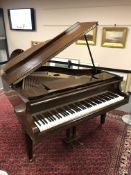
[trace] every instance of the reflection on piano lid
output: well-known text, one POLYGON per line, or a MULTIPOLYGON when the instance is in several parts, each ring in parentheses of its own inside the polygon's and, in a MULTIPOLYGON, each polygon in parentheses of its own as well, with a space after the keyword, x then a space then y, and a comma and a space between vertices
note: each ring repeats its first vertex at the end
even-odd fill
MULTIPOLYGON (((15 109, 15 111, 22 124, 25 131, 27 140, 29 147, 28 154, 30 159, 32 159, 33 153, 32 154, 33 147, 33 143, 37 142, 41 138, 45 137, 46 135, 53 134, 61 129, 66 128, 68 132, 67 136, 71 135, 72 138, 75 138, 75 131, 74 127, 83 121, 93 117, 101 115, 101 124, 103 124, 105 119, 105 113, 116 108, 128 102, 130 96, 120 91, 120 84, 122 80, 122 77, 96 69, 92 56, 91 59, 93 64, 93 68, 85 69, 72 69, 47 65, 45 64, 59 53, 74 42, 83 35, 97 25, 96 22, 84 22, 82 23, 77 23, 54 38, 46 43, 41 43, 27 50, 8 62, 3 69, 2 78, 10 85, 14 92, 8 93, 9 99, 15 109), (13 102, 17 99, 17 103, 13 102), (71 131, 73 127, 73 131, 71 131)), ((91 57, 91 53, 88 46, 89 53, 91 57)), ((66 140, 71 139, 69 136, 66 140)))

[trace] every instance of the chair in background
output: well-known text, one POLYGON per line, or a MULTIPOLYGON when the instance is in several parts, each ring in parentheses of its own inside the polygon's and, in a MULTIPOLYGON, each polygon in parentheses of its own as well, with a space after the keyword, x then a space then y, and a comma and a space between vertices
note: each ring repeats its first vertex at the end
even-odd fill
POLYGON ((13 50, 9 58, 9 60, 15 57, 25 51, 22 49, 16 49, 14 50, 13 50))

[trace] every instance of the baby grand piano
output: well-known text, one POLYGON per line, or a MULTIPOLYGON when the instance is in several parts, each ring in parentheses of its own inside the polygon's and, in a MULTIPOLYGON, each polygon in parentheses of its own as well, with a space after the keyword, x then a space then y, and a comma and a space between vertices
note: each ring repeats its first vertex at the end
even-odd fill
POLYGON ((6 93, 15 110, 15 112, 21 122, 26 136, 29 160, 33 159, 33 144, 37 142, 41 138, 60 131, 62 129, 66 129, 66 143, 72 143, 76 138, 76 126, 84 121, 93 117, 100 116, 101 125, 104 123, 107 112, 116 108, 128 102, 128 95, 122 92, 119 87, 122 80, 122 78, 116 75, 100 70, 94 68, 84 69, 70 69, 59 67, 44 66, 48 61, 89 31, 96 26, 96 22, 85 22, 81 23, 76 23, 54 38, 46 43, 39 44, 25 51, 8 62, 4 67, 2 76, 3 80, 7 82, 13 90, 6 93), (17 104, 13 102, 17 98, 17 104))

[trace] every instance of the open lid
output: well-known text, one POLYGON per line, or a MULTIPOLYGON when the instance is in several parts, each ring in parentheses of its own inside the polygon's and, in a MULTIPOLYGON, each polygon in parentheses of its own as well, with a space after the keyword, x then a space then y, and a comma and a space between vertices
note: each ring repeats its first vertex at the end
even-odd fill
POLYGON ((2 78, 9 84, 15 84, 17 83, 33 72, 40 67, 41 67, 41 65, 45 63, 58 54, 63 50, 74 42, 82 36, 91 30, 96 26, 97 22, 81 22, 83 23, 77 22, 66 30, 51 40, 46 43, 42 43, 30 48, 24 52, 12 59, 5 65, 3 69, 3 73, 2 78))

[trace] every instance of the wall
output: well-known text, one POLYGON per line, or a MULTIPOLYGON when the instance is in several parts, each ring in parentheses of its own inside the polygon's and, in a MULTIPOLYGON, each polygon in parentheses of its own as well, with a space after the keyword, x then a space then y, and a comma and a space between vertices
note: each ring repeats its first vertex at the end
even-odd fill
MULTIPOLYGON (((31 40, 42 41, 52 38, 64 30, 70 25, 78 21, 98 21, 99 25, 97 35, 97 42, 96 46, 91 46, 91 50, 95 61, 97 63, 101 66, 117 68, 124 69, 131 69, 130 48, 131 50, 131 21, 130 23, 131 15, 131 0, 125 0, 123 3, 123 0, 109 0, 111 1, 97 0, 94 1, 90 0, 80 0, 82 1, 75 0, 75 4, 73 0, 60 1, 60 0, 27 0, 23 3, 25 1, 11 0, 2 0, 2 6, 4 10, 6 28, 9 48, 9 52, 17 48, 21 48, 25 50, 26 49, 31 46, 31 40), (28 32, 12 31, 9 29, 9 25, 7 13, 7 8, 23 8, 26 7, 33 7, 36 11, 36 22, 37 30, 34 32, 28 32), (118 48, 105 48, 101 47, 102 27, 107 26, 111 26, 115 24, 121 26, 127 26, 129 29, 126 47, 122 49, 118 48)), ((88 51, 86 46, 82 46, 74 44, 59 55, 59 56, 64 57, 69 57, 79 59, 82 61, 80 62, 89 63, 90 61, 88 51)))

